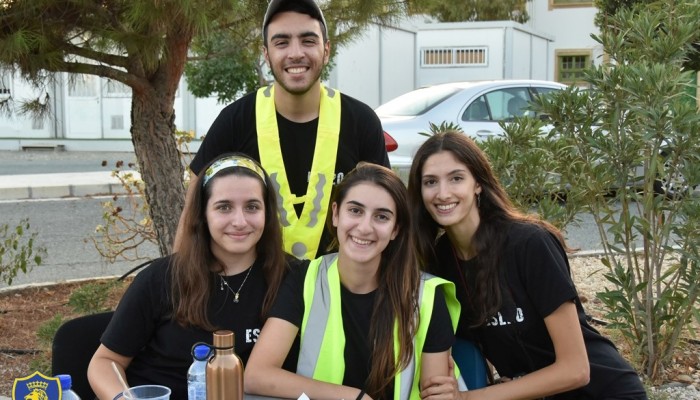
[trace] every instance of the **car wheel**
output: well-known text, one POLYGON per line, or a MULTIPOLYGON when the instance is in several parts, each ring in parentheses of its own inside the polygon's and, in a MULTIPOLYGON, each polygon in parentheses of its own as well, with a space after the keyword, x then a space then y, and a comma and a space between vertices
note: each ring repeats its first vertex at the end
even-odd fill
MULTIPOLYGON (((654 193, 658 195, 664 195, 670 199, 680 199, 692 192, 695 188, 695 185, 690 185, 684 175, 679 173, 672 176, 667 175, 663 176, 659 176, 654 183, 654 193)), ((669 171, 673 167, 670 162, 666 159, 665 154, 661 154, 664 159, 664 171, 669 171)))

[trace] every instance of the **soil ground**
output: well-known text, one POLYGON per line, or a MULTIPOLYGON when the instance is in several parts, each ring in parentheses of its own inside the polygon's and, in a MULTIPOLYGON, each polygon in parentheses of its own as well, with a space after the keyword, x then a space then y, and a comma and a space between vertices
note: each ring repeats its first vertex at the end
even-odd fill
MULTIPOLYGON (((0 395, 10 397, 14 379, 26 376, 43 367, 46 373, 50 373, 50 352, 52 335, 42 341, 41 336, 37 334, 41 326, 52 320, 59 314, 65 320, 78 316, 69 303, 70 294, 80 287, 92 283, 107 285, 114 281, 99 280, 95 281, 67 283, 0 292, 0 395)), ((588 314, 597 319, 603 319, 603 309, 600 302, 595 297, 595 292, 600 291, 606 286, 606 281, 601 277, 603 268, 599 260, 593 257, 573 257, 571 261, 573 275, 582 300, 588 314)), ((700 372, 700 346, 697 341, 685 343, 678 348, 673 361, 665 374, 664 383, 676 381, 683 376, 696 377, 700 372)), ((129 283, 112 288, 104 307, 113 309, 129 283)), ((624 354, 627 353, 618 333, 601 326, 595 326, 604 334, 612 339, 624 354)))
MULTIPOLYGON (((41 326, 53 320, 57 316, 61 317, 64 321, 79 316, 69 304, 70 294, 80 287, 90 284, 108 285, 115 280, 99 280, 76 283, 65 283, 47 286, 33 287, 0 293, 0 395, 11 397, 12 387, 15 378, 20 378, 39 370, 50 374, 50 354, 52 333, 47 340, 42 340, 44 335, 37 334, 41 326)), ((104 307, 111 309, 115 307, 129 283, 125 283, 111 289, 104 307)))

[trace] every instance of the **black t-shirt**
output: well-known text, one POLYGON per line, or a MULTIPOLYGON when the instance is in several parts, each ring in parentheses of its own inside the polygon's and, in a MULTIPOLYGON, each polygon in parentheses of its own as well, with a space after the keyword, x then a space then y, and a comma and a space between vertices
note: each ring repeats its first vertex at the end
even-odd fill
MULTIPOLYGON (((372 109, 362 102, 341 93, 341 115, 339 139, 335 170, 334 185, 339 183, 349 171, 361 161, 371 162, 389 167, 389 163, 381 123, 372 109)), ((260 161, 255 116, 255 106, 256 92, 252 92, 224 108, 211 126, 190 166, 191 170, 197 175, 208 162, 219 155, 229 152, 240 152, 260 161)), ((277 113, 277 119, 281 150, 291 192, 298 196, 305 195, 314 154, 318 118, 306 123, 296 123, 288 120, 277 113)), ((318 255, 327 253, 326 249, 330 241, 329 232, 324 232, 320 243, 318 255)), ((296 209, 299 216, 302 206, 299 205, 296 209)))
MULTIPOLYGON (((371 366, 371 348, 368 338, 376 291, 365 294, 354 294, 341 285, 341 309, 346 342, 344 352, 344 358, 345 370, 343 384, 351 387, 364 388, 371 366)), ((308 261, 288 274, 283 283, 275 303, 270 312, 270 317, 280 318, 289 322, 300 328, 302 323, 304 312, 303 285, 308 269, 308 261)), ((423 353, 435 353, 449 350, 453 344, 454 338, 450 317, 442 290, 438 288, 435 295, 434 306, 424 344, 423 353)))
MULTIPOLYGON (((102 343, 110 350, 133 359, 127 370, 127 380, 130 385, 155 384, 164 385, 172 389, 171 400, 187 399, 186 372, 192 362, 191 348, 195 342, 212 343, 212 332, 195 327, 182 327, 171 319, 172 314, 170 281, 170 256, 156 260, 137 275, 122 298, 109 325, 101 338, 102 343)), ((207 314, 211 323, 220 328, 233 331, 235 336, 235 352, 246 363, 258 336, 263 323, 260 317, 262 304, 267 287, 260 263, 256 262, 240 292, 239 303, 233 303, 233 294, 224 286, 222 291, 218 275, 212 286, 207 314)), ((235 292, 240 287, 247 273, 245 272, 223 278, 235 292)))
POLYGON ((565 303, 571 301, 575 303, 590 364, 590 383, 582 388, 550 397, 554 399, 601 399, 613 395, 629 395, 638 398, 645 398, 644 390, 636 373, 622 357, 613 344, 587 323, 585 314, 570 274, 570 267, 564 250, 556 238, 544 229, 535 225, 515 223, 504 227, 508 232, 499 263, 501 276, 505 278, 501 283, 502 307, 483 327, 470 328, 471 301, 467 293, 474 290, 478 256, 468 261, 457 261, 446 234, 440 238, 437 249, 439 261, 434 264, 435 274, 456 283, 457 296, 462 305, 462 310, 456 336, 477 341, 481 346, 485 356, 502 376, 513 377, 532 372, 552 364, 555 360, 554 348, 543 319, 565 303), (463 278, 457 274, 461 270, 463 278))

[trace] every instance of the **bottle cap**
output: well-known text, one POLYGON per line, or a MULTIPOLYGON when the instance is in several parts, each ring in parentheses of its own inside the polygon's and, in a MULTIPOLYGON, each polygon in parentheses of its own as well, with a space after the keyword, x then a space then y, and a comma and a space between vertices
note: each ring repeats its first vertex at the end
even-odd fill
POLYGON ((195 346, 193 354, 195 359, 200 360, 206 360, 209 354, 210 350, 209 346, 202 344, 195 346))
POLYGON ((63 391, 71 389, 72 383, 72 379, 70 375, 68 374, 60 374, 55 377, 59 378, 60 384, 63 391))
POLYGON ((221 330, 213 332, 213 344, 215 348, 220 349, 226 349, 234 347, 234 332, 227 330, 221 330))

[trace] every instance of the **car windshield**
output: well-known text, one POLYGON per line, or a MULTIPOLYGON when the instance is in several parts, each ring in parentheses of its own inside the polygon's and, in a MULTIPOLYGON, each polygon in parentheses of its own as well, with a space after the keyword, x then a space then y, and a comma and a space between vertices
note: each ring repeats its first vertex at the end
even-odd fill
POLYGON ((423 114, 454 94, 461 89, 449 86, 433 86, 415 90, 395 98, 382 105, 374 110, 380 116, 415 116, 423 114))

